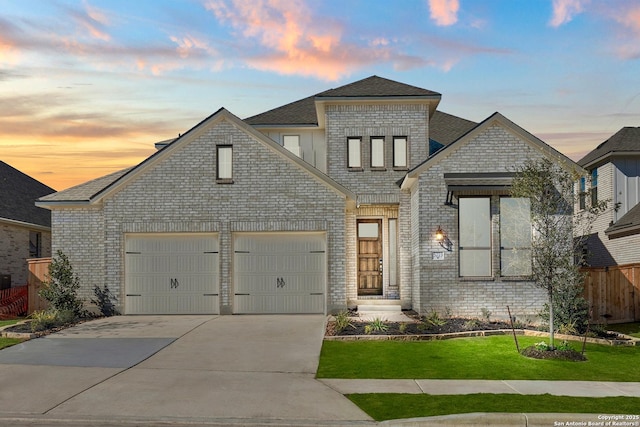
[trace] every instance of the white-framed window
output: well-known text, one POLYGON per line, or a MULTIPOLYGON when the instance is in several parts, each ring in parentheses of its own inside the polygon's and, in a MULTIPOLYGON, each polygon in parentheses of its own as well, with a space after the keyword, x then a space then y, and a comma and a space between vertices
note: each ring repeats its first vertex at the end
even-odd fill
POLYGON ((407 154, 408 150, 407 137, 394 137, 393 142, 393 167, 396 168, 403 169, 408 167, 407 154))
POLYGON ((232 180, 233 176, 233 147, 229 145, 217 145, 217 179, 221 181, 228 181, 232 180))
POLYGON ((348 151, 348 167, 353 169, 357 169, 362 168, 361 157, 361 138, 351 137, 347 139, 348 151))
POLYGON ((300 135, 283 135, 283 147, 300 158, 300 135))
POLYGON ((371 168, 385 168, 384 155, 384 137, 371 137, 371 168))
POLYGON ((530 200, 526 198, 522 198, 500 197, 500 252, 501 276, 528 276, 532 274, 532 254, 531 250, 532 232, 530 200))
POLYGON ((460 197, 459 202, 459 272, 461 277, 488 277, 492 275, 491 254, 491 224, 490 197, 460 197))

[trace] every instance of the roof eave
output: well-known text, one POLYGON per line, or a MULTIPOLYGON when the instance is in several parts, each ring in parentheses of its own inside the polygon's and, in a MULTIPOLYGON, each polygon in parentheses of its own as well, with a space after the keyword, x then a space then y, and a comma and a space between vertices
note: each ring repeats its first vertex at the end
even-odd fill
POLYGON ((605 234, 610 238, 608 239, 613 239, 623 237, 630 235, 639 234, 640 232, 640 224, 637 224, 628 226, 612 229, 605 230, 605 234))
POLYGON ((0 222, 5 223, 12 225, 28 228, 41 231, 51 231, 51 227, 33 223, 22 221, 6 218, 0 218, 0 222))
POLYGON ((610 151, 588 162, 581 166, 585 169, 587 169, 593 166, 605 163, 609 158, 629 156, 640 156, 640 152, 636 151, 610 151))

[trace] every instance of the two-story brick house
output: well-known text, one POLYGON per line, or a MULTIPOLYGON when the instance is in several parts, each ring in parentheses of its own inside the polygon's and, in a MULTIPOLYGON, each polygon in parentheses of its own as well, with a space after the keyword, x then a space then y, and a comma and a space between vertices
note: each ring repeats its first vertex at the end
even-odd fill
POLYGON ((483 307, 500 316, 509 304, 518 315, 537 313, 546 296, 528 280, 530 265, 527 239, 513 230, 530 227, 529 219, 517 214, 527 207, 522 200, 508 198, 509 187, 516 165, 544 156, 571 167, 576 164, 498 113, 478 124, 436 110, 442 96, 435 92, 374 76, 303 99, 243 120, 222 108, 177 139, 158 144, 159 152, 134 167, 41 199, 38 204, 53 210, 53 247, 67 253, 79 273, 87 297, 94 286, 109 286, 124 313, 327 313, 362 304, 395 304, 422 312, 447 310, 458 315, 478 316, 483 307))
POLYGON ((583 208, 593 200, 608 200, 609 208, 594 223, 592 233, 587 241, 588 249, 587 264, 592 267, 610 267, 640 262, 640 127, 624 127, 577 162, 588 171, 589 179, 583 178, 579 184, 582 195, 579 208, 583 208))

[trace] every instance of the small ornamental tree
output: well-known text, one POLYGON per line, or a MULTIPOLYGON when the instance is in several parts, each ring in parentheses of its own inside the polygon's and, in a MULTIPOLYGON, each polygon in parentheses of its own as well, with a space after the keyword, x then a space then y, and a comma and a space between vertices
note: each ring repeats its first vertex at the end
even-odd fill
POLYGON ((49 267, 49 272, 47 280, 43 284, 44 286, 40 289, 39 295, 49 302, 53 309, 60 311, 70 311, 77 317, 83 317, 85 313, 82 300, 78 298, 77 292, 80 287, 79 278, 74 272, 70 262, 67 256, 62 251, 58 250, 49 267))
POLYGON ((580 268, 583 246, 595 220, 606 208, 607 202, 603 201, 574 213, 579 196, 574 190, 575 183, 580 177, 578 171, 571 173, 561 166, 545 158, 538 161, 528 160, 518 169, 512 183, 511 193, 512 197, 524 197, 530 200, 531 221, 533 230, 531 246, 532 262, 532 279, 536 284, 547 292, 548 300, 542 318, 548 318, 550 337, 550 347, 554 349, 555 320, 560 321, 564 325, 582 329, 588 321, 588 304, 582 296, 584 278, 580 268))

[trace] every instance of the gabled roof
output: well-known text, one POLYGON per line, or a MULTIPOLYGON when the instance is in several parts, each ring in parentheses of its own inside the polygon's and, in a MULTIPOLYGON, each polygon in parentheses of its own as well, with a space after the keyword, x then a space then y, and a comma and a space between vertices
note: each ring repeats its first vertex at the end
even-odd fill
POLYGON ((87 205, 99 203, 105 197, 117 191, 128 182, 138 176, 146 170, 169 156, 182 145, 189 143, 198 137, 219 121, 226 120, 290 161, 305 170, 326 186, 343 195, 349 200, 355 200, 355 194, 323 173, 290 152, 265 135, 259 132, 222 107, 216 112, 202 121, 161 150, 156 152, 135 167, 125 169, 83 184, 39 199, 36 205, 49 208, 62 205, 87 205))
POLYGON ((410 188, 422 173, 457 151, 483 131, 496 124, 511 132, 538 149, 547 156, 552 157, 556 159, 568 168, 574 165, 578 168, 578 165, 573 161, 524 129, 508 119, 500 113, 496 112, 451 143, 430 156, 424 161, 409 171, 405 178, 398 183, 403 189, 410 188))
POLYGON ((51 227, 51 213, 45 209, 36 207, 35 202, 39 197, 55 192, 55 190, 1 161, 0 162, 0 219, 4 219, 47 227, 51 227))
POLYGON ((610 238, 622 237, 628 235, 640 233, 640 204, 637 204, 625 214, 614 224, 605 230, 605 234, 610 238))
POLYGON ((372 76, 337 88, 327 90, 311 96, 245 119, 245 122, 258 127, 265 126, 279 126, 283 127, 296 126, 318 126, 319 122, 316 102, 359 100, 401 99, 408 100, 433 100, 439 102, 441 94, 425 89, 376 76, 372 76))
POLYGON ((624 127, 608 139, 600 144, 593 150, 577 162, 581 166, 586 168, 602 161, 615 154, 624 154, 629 153, 636 154, 640 154, 640 127, 624 127))

